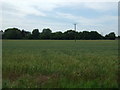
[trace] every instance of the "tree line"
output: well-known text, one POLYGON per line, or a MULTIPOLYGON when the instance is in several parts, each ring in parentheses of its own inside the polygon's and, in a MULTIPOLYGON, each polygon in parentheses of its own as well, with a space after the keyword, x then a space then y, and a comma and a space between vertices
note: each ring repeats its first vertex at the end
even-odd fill
POLYGON ((42 30, 42 32, 39 32, 39 29, 33 29, 33 31, 31 32, 23 30, 21 30, 17 28, 9 28, 5 30, 4 29, 4 33, 1 29, 2 35, 2 39, 33 39, 38 40, 36 39, 43 40, 75 40, 73 39, 80 40, 99 40, 104 39, 115 40, 116 36, 114 32, 109 32, 111 33, 107 34, 104 36, 100 34, 96 31, 86 31, 78 32, 74 30, 68 30, 64 32, 58 31, 60 32, 52 32, 52 30, 48 28, 42 30))

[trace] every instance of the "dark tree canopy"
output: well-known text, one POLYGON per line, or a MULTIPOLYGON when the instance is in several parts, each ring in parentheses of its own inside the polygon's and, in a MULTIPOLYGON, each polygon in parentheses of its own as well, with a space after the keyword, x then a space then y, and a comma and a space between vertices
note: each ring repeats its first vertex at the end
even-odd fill
POLYGON ((68 40, 72 40, 76 38, 77 32, 76 32, 73 30, 66 30, 68 31, 64 32, 64 38, 68 40))
POLYGON ((30 39, 31 37, 31 33, 27 31, 23 30, 21 31, 22 35, 22 38, 25 39, 30 39))
POLYGON ((35 39, 39 39, 39 30, 38 29, 34 29, 32 32, 32 38, 35 39))
POLYGON ((93 40, 96 39, 94 40, 99 39, 103 39, 103 36, 99 34, 99 33, 95 31, 91 31, 89 37, 92 41, 93 40))
POLYGON ((4 39, 22 39, 22 34, 20 30, 16 28, 8 28, 10 29, 6 29, 3 36, 4 39))
POLYGON ((43 29, 42 33, 41 34, 41 39, 51 39, 51 34, 52 36, 51 32, 52 34, 52 29, 51 31, 48 27, 47 29, 43 29))
POLYGON ((47 29, 43 29, 42 33, 46 34, 50 33, 49 34, 53 32, 48 28, 47 29))
MULTIPOLYGON (((2 36, 4 36, 1 38, 6 39, 40 39, 47 40, 45 39, 58 40, 75 40, 73 39, 80 40, 93 40, 106 39, 115 40, 116 36, 114 32, 112 32, 104 36, 103 36, 96 31, 92 31, 88 32, 90 31, 85 31, 79 32, 72 30, 68 30, 64 32, 58 31, 60 32, 53 32, 52 34, 52 30, 48 28, 45 29, 44 28, 40 34, 39 29, 33 29, 32 33, 28 31, 24 30, 21 30, 17 28, 9 28, 4 31, 1 31, 2 36)), ((118 38, 120 38, 119 36, 118 38)))
POLYGON ((112 32, 108 34, 105 36, 106 39, 115 40, 116 37, 114 32, 112 32))
POLYGON ((59 40, 63 39, 63 33, 59 31, 59 32, 52 33, 52 37, 50 38, 54 39, 59 40))

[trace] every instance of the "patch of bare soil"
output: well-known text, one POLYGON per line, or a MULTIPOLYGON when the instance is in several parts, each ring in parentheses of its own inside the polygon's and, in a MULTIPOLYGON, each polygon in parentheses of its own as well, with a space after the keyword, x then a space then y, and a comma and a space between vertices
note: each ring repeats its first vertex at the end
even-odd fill
POLYGON ((57 74, 48 75, 38 74, 40 75, 35 75, 35 81, 39 84, 43 84, 47 82, 47 81, 52 79, 53 80, 59 78, 59 75, 57 74))
POLYGON ((21 74, 12 72, 4 73, 3 71, 2 76, 3 79, 9 79, 7 80, 14 81, 18 79, 18 78, 22 76, 21 74))

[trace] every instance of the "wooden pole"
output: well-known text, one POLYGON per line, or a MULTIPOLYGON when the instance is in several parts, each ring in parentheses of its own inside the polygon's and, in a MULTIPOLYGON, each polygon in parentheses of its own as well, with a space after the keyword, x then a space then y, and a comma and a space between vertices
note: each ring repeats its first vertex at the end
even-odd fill
MULTIPOLYGON (((75 33, 76 31, 76 24, 75 22, 74 27, 75 33)), ((76 32, 75 34, 75 43, 76 41, 76 32)))

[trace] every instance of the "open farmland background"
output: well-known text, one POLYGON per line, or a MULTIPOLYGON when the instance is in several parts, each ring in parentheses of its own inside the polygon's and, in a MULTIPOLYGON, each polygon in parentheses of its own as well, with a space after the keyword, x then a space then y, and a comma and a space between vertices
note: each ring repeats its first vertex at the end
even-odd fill
POLYGON ((118 41, 116 40, 79 40, 76 42, 72 40, 20 40, 3 40, 3 88, 9 87, 16 88, 26 88, 30 87, 35 88, 37 87, 42 88, 58 88, 56 87, 63 88, 94 88, 99 87, 103 88, 107 87, 111 88, 114 87, 118 87, 117 85, 118 57, 118 41))

